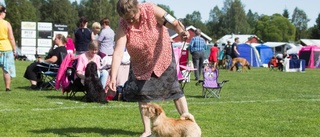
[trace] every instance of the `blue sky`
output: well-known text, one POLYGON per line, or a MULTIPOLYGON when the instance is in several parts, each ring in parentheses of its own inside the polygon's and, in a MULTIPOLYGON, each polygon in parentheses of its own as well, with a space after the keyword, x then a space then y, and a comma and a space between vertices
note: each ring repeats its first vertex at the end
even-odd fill
MULTIPOLYGON (((315 21, 318 16, 320 12, 319 4, 318 0, 240 0, 245 7, 246 13, 250 8, 253 12, 257 12, 259 14, 271 15, 275 13, 279 13, 282 14, 284 9, 288 9, 291 18, 294 8, 297 7, 305 12, 310 20, 307 27, 311 27, 316 24, 315 21)), ((199 11, 201 14, 203 22, 204 21, 208 20, 210 11, 213 7, 217 5, 221 9, 223 5, 224 0, 145 0, 148 2, 152 2, 157 4, 161 4, 168 5, 170 9, 174 11, 177 18, 185 18, 186 14, 190 14, 194 11, 199 11)), ((0 0, 0 2, 4 3, 4 0, 0 0)), ((141 2, 144 0, 139 0, 137 1, 141 2)), ((74 2, 75 0, 69 0, 74 2)), ((79 2, 81 0, 77 0, 79 2)))

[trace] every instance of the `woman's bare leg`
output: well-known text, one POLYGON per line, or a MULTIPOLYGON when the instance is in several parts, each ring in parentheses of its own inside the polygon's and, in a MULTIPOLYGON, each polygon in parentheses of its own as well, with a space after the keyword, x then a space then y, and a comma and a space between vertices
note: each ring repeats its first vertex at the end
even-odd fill
POLYGON ((4 69, 3 72, 3 76, 5 84, 5 87, 8 89, 10 89, 11 81, 11 77, 9 73, 7 73, 4 69))
POLYGON ((144 126, 144 131, 142 135, 139 137, 146 137, 150 135, 151 135, 151 129, 150 120, 146 115, 145 117, 142 113, 142 106, 147 105, 147 103, 145 102, 139 102, 139 108, 142 121, 142 122, 144 126))

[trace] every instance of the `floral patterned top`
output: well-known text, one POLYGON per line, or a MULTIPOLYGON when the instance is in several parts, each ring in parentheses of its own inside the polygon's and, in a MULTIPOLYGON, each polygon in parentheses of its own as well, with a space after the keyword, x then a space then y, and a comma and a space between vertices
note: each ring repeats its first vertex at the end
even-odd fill
POLYGON ((156 76, 160 77, 170 64, 172 59, 172 50, 169 33, 168 34, 168 29, 164 26, 158 23, 154 14, 153 3, 143 3, 139 5, 140 17, 140 24, 138 30, 131 25, 127 24, 125 20, 123 19, 120 20, 120 24, 123 29, 125 34, 126 34, 127 40, 126 46, 127 50, 131 57, 132 69, 134 74, 138 80, 149 80, 153 72, 156 76))

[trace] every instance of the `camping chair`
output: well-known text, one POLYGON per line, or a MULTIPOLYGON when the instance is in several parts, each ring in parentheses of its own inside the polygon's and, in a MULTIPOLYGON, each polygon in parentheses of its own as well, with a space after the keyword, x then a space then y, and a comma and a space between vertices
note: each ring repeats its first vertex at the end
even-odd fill
POLYGON ((37 67, 39 67, 41 71, 39 72, 42 74, 41 79, 40 90, 45 89, 54 89, 55 83, 55 79, 57 75, 59 68, 60 67, 56 64, 51 64, 44 62, 37 64, 37 67))
MULTIPOLYGON (((181 85, 182 90, 184 90, 184 88, 186 84, 187 83, 190 76, 190 73, 195 70, 196 70, 196 69, 188 67, 189 66, 180 65, 181 50, 178 46, 177 48, 174 48, 174 54, 177 67, 176 66, 177 72, 177 74, 178 80, 181 85), (184 71, 184 73, 181 72, 182 68, 184 71)), ((185 62, 187 62, 186 60, 185 62)))
POLYGON ((204 96, 204 98, 208 98, 213 97, 220 98, 220 93, 224 84, 225 83, 229 81, 230 80, 223 80, 222 82, 218 82, 219 70, 217 69, 211 69, 214 67, 210 66, 205 66, 203 74, 203 80, 199 80, 196 84, 197 85, 201 83, 202 83, 202 96, 204 96))
MULTIPOLYGON (((39 67, 41 71, 40 71, 42 75, 41 78, 41 82, 42 82, 40 86, 40 90, 45 89, 55 89, 56 76, 57 76, 59 69, 60 69, 58 64, 48 63, 44 62, 40 62, 42 63, 37 64, 37 67, 39 67)), ((60 58, 63 60, 66 56, 66 54, 64 53, 60 53, 60 58)), ((36 56, 38 56, 37 54, 36 56)))
POLYGON ((74 59, 71 66, 67 67, 66 71, 66 75, 69 82, 69 84, 66 89, 65 89, 63 93, 66 93, 67 98, 72 99, 70 98, 75 98, 77 93, 80 92, 82 92, 84 94, 81 98, 82 101, 86 96, 85 86, 81 83, 81 79, 76 76, 76 68, 78 59, 74 59))

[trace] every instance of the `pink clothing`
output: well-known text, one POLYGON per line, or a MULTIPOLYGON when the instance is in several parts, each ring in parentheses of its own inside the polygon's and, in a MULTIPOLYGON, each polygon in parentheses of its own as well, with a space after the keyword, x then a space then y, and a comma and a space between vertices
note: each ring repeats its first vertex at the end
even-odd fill
POLYGON ((97 65, 97 68, 100 69, 101 69, 101 57, 99 55, 95 54, 94 53, 94 57, 90 60, 88 60, 87 55, 88 52, 86 52, 84 53, 80 55, 79 55, 77 64, 76 71, 81 73, 84 74, 85 72, 86 67, 87 65, 90 61, 94 61, 97 65))
POLYGON ((134 28, 134 26, 127 24, 125 20, 121 18, 120 24, 124 31, 127 37, 127 42, 126 46, 127 50, 131 57, 132 69, 134 74, 138 80, 149 80, 153 71, 156 76, 160 77, 170 64, 172 59, 172 49, 169 34, 167 28, 161 24, 158 24, 156 18, 154 14, 153 3, 143 3, 139 5, 140 17, 140 21, 139 28, 134 28))
POLYGON ((59 70, 57 74, 55 86, 56 89, 60 89, 61 87, 63 94, 65 90, 69 85, 70 83, 67 77, 66 72, 67 68, 72 66, 72 64, 73 60, 78 59, 72 55, 74 54, 67 54, 66 56, 60 65, 59 70))
POLYGON ((75 51, 75 48, 72 38, 67 38, 66 49, 68 50, 75 51))

